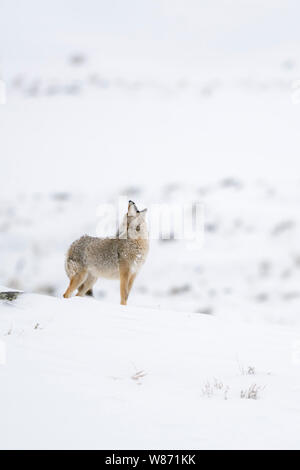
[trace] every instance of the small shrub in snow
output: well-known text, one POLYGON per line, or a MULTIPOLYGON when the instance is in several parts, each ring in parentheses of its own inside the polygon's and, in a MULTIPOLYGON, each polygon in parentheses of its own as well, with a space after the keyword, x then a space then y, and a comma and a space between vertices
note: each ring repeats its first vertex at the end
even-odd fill
POLYGON ((224 400, 228 400, 229 386, 227 386, 224 391, 224 400))
POLYGON ((223 383, 219 381, 215 378, 214 379, 214 387, 218 390, 222 390, 223 388, 223 383))
POLYGON ((264 388, 256 385, 258 384, 252 384, 248 389, 242 390, 241 389, 240 395, 241 399, 250 399, 257 400, 259 397, 259 392, 264 388))
POLYGON ((139 384, 140 384, 140 380, 148 374, 143 370, 139 370, 141 371, 137 371, 133 376, 132 374, 131 379, 135 381, 139 384))
POLYGON ((16 291, 10 291, 6 292, 0 292, 0 300, 5 300, 12 301, 16 299, 22 292, 16 291))
POLYGON ((203 397, 207 397, 209 398, 213 396, 214 392, 213 386, 208 382, 206 382, 203 387, 201 391, 202 398, 203 397))
POLYGON ((220 392, 224 393, 224 399, 227 400, 228 398, 229 386, 224 386, 223 382, 219 381, 218 379, 214 378, 214 380, 213 384, 207 381, 204 385, 201 391, 201 396, 210 398, 216 393, 220 392))
POLYGON ((256 374, 256 370, 254 366, 248 366, 246 369, 243 364, 240 363, 238 359, 237 359, 239 371, 240 371, 241 375, 254 375, 256 374))
POLYGON ((247 370, 247 375, 255 375, 255 367, 253 367, 249 366, 247 370))

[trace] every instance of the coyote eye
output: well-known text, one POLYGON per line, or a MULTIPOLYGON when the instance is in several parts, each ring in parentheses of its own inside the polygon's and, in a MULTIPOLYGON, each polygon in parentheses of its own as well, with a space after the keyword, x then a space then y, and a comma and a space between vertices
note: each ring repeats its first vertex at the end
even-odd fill
POLYGON ((136 228, 136 231, 140 231, 140 226, 139 224, 136 228))

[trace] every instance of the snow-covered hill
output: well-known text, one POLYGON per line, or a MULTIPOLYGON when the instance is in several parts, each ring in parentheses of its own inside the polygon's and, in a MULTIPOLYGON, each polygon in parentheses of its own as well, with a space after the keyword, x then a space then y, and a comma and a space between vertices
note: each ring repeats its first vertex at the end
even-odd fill
MULTIPOLYGON (((221 180, 195 185, 171 184, 158 187, 137 185, 133 187, 120 186, 118 191, 101 191, 93 196, 82 193, 41 193, 18 195, 0 201, 0 283, 11 288, 61 297, 67 286, 67 278, 64 268, 64 256, 71 242, 85 233, 98 236, 97 229, 105 224, 98 210, 104 202, 111 202, 115 207, 120 193, 136 201, 139 207, 149 207, 148 219, 151 223, 152 208, 155 203, 174 204, 192 203, 198 200, 204 207, 205 238, 201 249, 191 250, 186 240, 150 240, 150 251, 147 261, 135 283, 133 292, 129 299, 130 305, 181 311, 200 312, 225 318, 292 325, 300 323, 300 251, 299 247, 300 231, 299 205, 300 197, 300 185, 296 180, 292 182, 257 181, 250 184, 239 178, 225 178, 221 180)), ((115 303, 119 296, 119 283, 100 279, 95 286, 95 294, 97 299, 115 303)))
POLYGON ((258 326, 227 322, 207 315, 134 307, 124 307, 87 298, 60 299, 34 294, 21 294, 15 301, 0 300, 0 336, 6 347, 6 365, 0 365, 1 396, 0 405, 0 448, 111 448, 198 449, 221 448, 300 448, 300 402, 299 349, 300 328, 280 326, 258 326))
POLYGON ((0 29, 0 84, 8 90, 6 104, 0 106, 0 285, 29 292, 10 302, 0 298, 0 364, 6 350, 8 362, 0 367, 0 448, 299 448, 300 406, 299 351, 300 347, 299 82, 299 8, 294 0, 245 0, 241 1, 153 0, 43 0, 1 0, 0 29), (71 242, 85 233, 95 236, 102 221, 98 209, 107 203, 116 204, 122 195, 151 210, 151 205, 204 204, 205 240, 201 250, 188 250, 186 240, 152 240, 148 259, 136 282, 127 308, 118 306, 119 283, 99 280, 95 288, 95 299, 61 299, 67 280, 64 270, 64 255, 71 242))

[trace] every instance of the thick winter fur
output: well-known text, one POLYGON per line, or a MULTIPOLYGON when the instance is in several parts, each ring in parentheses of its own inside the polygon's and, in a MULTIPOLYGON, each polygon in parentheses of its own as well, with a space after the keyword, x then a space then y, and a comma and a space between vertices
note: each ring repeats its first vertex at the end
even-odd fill
POLYGON ((83 296, 89 292, 99 277, 110 279, 120 279, 120 288, 121 304, 126 306, 128 297, 134 281, 147 256, 149 246, 147 225, 145 220, 146 210, 139 212, 135 204, 129 200, 128 208, 128 212, 125 216, 116 238, 103 238, 93 237, 86 235, 75 241, 69 248, 66 258, 65 267, 70 283, 64 295, 65 298, 69 298, 76 289, 78 289, 77 296, 83 296))

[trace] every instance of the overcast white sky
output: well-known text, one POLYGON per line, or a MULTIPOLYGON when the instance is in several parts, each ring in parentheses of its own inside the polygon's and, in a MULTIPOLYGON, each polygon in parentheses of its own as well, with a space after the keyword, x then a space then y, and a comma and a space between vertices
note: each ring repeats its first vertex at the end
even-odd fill
POLYGON ((116 161, 120 178, 132 185, 143 178, 147 182, 155 170, 155 179, 194 180, 225 175, 293 175, 299 164, 299 107, 293 106, 290 93, 275 86, 279 77, 287 83, 299 78, 300 2, 295 0, 0 0, 0 70, 5 78, 20 73, 28 84, 36 79, 65 80, 81 72, 69 66, 66 58, 75 51, 86 53, 90 59, 82 71, 85 76, 92 72, 102 73, 109 78, 124 77, 129 73, 134 78, 151 78, 151 73, 165 80, 189 79, 199 87, 194 94, 187 92, 172 100, 146 90, 144 94, 119 93, 117 88, 110 87, 110 94, 80 95, 82 99, 72 101, 60 95, 50 100, 11 100, 0 111, 1 154, 6 170, 1 173, 3 185, 16 192, 22 188, 82 188, 85 180, 89 187, 96 188, 99 182, 111 184, 116 178, 116 161), (269 86, 267 93, 240 93, 238 77, 252 77, 259 82, 268 73, 266 80, 269 86), (208 100, 199 95, 201 83, 217 77, 225 85, 208 100), (85 168, 73 164, 74 155, 85 158, 85 168), (284 68, 281 64, 290 58, 296 64, 294 68, 284 68), (102 158, 106 159, 104 174, 100 163, 102 158), (53 162, 56 157, 61 171, 53 162))
POLYGON ((127 59, 133 63, 146 58, 154 62, 158 61, 191 64, 196 65, 208 57, 225 59, 241 60, 255 56, 260 57, 264 63, 266 57, 278 55, 278 60, 297 55, 300 42, 300 2, 295 0, 64 0, 0 0, 0 57, 3 67, 10 67, 12 63, 52 60, 64 56, 71 50, 84 50, 104 60, 122 60, 127 59))

